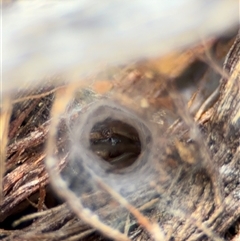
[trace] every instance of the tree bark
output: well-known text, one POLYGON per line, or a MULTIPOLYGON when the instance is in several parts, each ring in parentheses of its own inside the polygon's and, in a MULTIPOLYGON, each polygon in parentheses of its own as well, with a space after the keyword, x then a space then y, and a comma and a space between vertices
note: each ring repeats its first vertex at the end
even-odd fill
MULTIPOLYGON (((173 111, 176 111, 179 118, 178 124, 164 131, 164 127, 155 124, 150 129, 152 136, 152 149, 146 161, 150 162, 152 170, 151 175, 156 178, 155 183, 148 186, 148 191, 134 199, 131 195, 126 197, 132 204, 140 209, 144 216, 153 222, 157 222, 163 231, 164 240, 238 240, 240 233, 240 94, 240 34, 238 34, 225 60, 224 67, 226 74, 220 81, 219 94, 212 104, 198 119, 197 125, 191 119, 189 114, 182 108, 180 96, 175 94, 175 90, 168 90, 168 98, 148 98, 146 106, 150 103, 154 106, 154 112, 161 101, 173 111), (154 196, 149 190, 154 190, 154 196), (147 203, 148 207, 143 208, 147 203)), ((51 107, 55 97, 55 89, 48 86, 33 95, 29 95, 20 103, 15 102, 10 122, 9 141, 7 152, 6 172, 3 182, 3 199, 0 205, 0 220, 1 224, 0 239, 5 240, 103 240, 95 230, 79 220, 69 206, 59 201, 48 188, 49 178, 44 164, 44 160, 46 155, 44 149, 49 131, 49 119, 51 107), (36 208, 39 212, 34 213, 34 221, 22 229, 16 230, 9 230, 8 222, 18 213, 23 211, 30 204, 28 198, 37 203, 36 208), (45 192, 56 203, 47 202, 45 192)), ((121 104, 130 103, 128 98, 142 94, 141 98, 147 96, 146 90, 161 89, 156 79, 136 81, 140 77, 136 75, 133 80, 128 79, 115 86, 115 99, 121 99, 121 104), (123 94, 128 97, 122 99, 123 94), (132 87, 128 88, 129 82, 132 87)), ((128 215, 131 224, 127 234, 131 240, 155 240, 143 226, 138 226, 134 215, 128 215)), ((127 218, 121 206, 117 205, 113 212, 108 202, 103 214, 110 217, 109 221, 114 222, 116 212, 126 224, 127 218)), ((64 139, 67 128, 66 123, 60 122, 59 135, 63 138, 58 143, 59 148, 65 147, 67 139, 64 139)), ((60 167, 62 170, 68 160, 63 152, 60 167)), ((153 113, 146 108, 139 118, 148 117, 153 113)), ((139 179, 145 177, 146 172, 142 173, 136 168, 139 179)), ((139 104, 145 106, 144 101, 139 104)))

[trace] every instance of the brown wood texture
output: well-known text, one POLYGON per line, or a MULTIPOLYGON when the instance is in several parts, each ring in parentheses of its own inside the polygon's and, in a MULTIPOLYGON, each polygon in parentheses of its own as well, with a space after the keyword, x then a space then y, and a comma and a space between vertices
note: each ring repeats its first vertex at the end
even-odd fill
MULTIPOLYGON (((123 223, 123 229, 130 240, 154 240, 152 229, 154 223, 158 223, 162 231, 162 237, 158 236, 159 240, 197 240, 238 240, 240 232, 240 94, 240 34, 238 34, 225 59, 222 76, 218 93, 207 106, 200 115, 196 114, 201 105, 191 109, 195 100, 199 98, 198 93, 188 102, 189 108, 185 106, 184 92, 186 68, 173 77, 170 73, 159 73, 157 61, 151 64, 141 63, 136 66, 127 68, 108 78, 104 76, 93 85, 93 90, 99 94, 86 90, 75 95, 75 99, 68 107, 68 115, 73 119, 84 114, 90 117, 89 121, 96 120, 83 108, 80 113, 73 111, 79 103, 83 105, 99 98, 101 94, 109 92, 107 98, 136 113, 140 121, 147 119, 152 137, 151 154, 139 156, 149 165, 150 175, 155 179, 141 192, 130 193, 124 197, 142 213, 142 218, 130 207, 125 210, 113 197, 112 192, 102 195, 94 194, 90 197, 82 197, 83 202, 97 206, 96 214, 105 218, 106 223, 123 223), (179 119, 172 125, 168 124, 174 119, 179 119), (144 222, 145 217, 149 223, 144 222)), ((110 235, 102 229, 97 230, 79 219, 72 210, 71 203, 67 205, 64 201, 59 199, 49 184, 49 177, 44 162, 46 155, 45 149, 49 132, 51 109, 58 90, 64 90, 66 86, 59 88, 49 86, 37 91, 31 91, 25 95, 18 93, 12 103, 12 110, 9 122, 8 145, 6 151, 5 174, 3 178, 3 195, 0 204, 0 240, 103 240, 110 235), (29 223, 23 222, 15 228, 11 224, 30 213, 29 223)), ((210 78, 208 72, 215 67, 205 55, 206 48, 198 48, 192 51, 196 56, 186 64, 194 73, 198 72, 200 76, 196 77, 207 82, 210 78), (197 63, 201 61, 207 65, 197 63)), ((57 150, 61 160, 59 164, 61 171, 70 160, 68 146, 70 136, 66 135, 70 125, 64 117, 59 123, 58 128, 57 150)), ((137 168, 134 174, 138 179, 147 178, 145 169, 137 168)), ((117 234, 115 240, 121 240, 117 234)), ((193 78, 193 85, 197 85, 193 78)), ((128 190, 128 182, 125 188, 128 190)))

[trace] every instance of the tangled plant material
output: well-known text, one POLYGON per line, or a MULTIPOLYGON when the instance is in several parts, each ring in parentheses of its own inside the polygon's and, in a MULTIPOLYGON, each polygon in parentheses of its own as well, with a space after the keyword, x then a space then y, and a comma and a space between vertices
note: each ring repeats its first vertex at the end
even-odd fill
POLYGON ((239 235, 240 204, 239 173, 239 119, 240 108, 239 92, 240 50, 239 34, 226 57, 223 70, 209 57, 210 53, 220 62, 226 54, 221 52, 226 43, 216 40, 196 47, 183 54, 173 56, 181 56, 176 63, 184 62, 182 68, 171 67, 167 72, 165 63, 169 63, 168 59, 142 62, 125 67, 109 69, 94 78, 84 82, 56 86, 51 78, 47 84, 38 90, 30 88, 26 91, 16 93, 14 99, 8 98, 3 103, 1 111, 1 121, 10 132, 2 132, 2 159, 6 157, 3 181, 3 193, 0 205, 0 240, 101 240, 105 237, 118 240, 236 240, 239 235), (216 94, 204 93, 208 88, 213 78, 220 82, 216 94), (135 154, 135 160, 125 165, 135 154), (213 70, 217 71, 219 75, 213 75, 213 70))

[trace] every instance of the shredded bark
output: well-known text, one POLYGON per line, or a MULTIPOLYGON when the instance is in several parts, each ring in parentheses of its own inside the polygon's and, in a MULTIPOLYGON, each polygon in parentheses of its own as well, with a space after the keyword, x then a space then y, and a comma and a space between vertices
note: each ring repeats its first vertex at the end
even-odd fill
MULTIPOLYGON (((202 51, 196 61, 189 61, 187 69, 174 78, 161 74, 148 63, 141 63, 130 68, 121 69, 115 77, 109 76, 112 88, 107 97, 134 111, 160 128, 152 135, 154 146, 147 160, 155 171, 151 175, 160 179, 149 184, 146 192, 137 192, 126 197, 131 204, 127 203, 123 212, 124 200, 99 180, 98 185, 108 193, 101 196, 95 193, 82 199, 85 204, 96 208, 96 213, 102 217, 106 217, 110 225, 115 222, 121 226, 120 230, 131 240, 154 240, 154 223, 158 223, 165 240, 238 240, 240 233, 240 147, 239 143, 240 133, 240 34, 238 34, 227 55, 222 53, 220 60, 226 55, 223 70, 225 74, 221 79, 221 72, 216 75, 220 83, 216 96, 203 95, 204 84, 210 80, 213 68, 202 61, 207 58, 202 51), (200 86, 188 103, 188 110, 183 99, 189 100, 189 96, 184 91, 200 84, 200 86), (207 105, 203 100, 210 98, 207 105), (139 105, 144 110, 140 114, 139 105), (163 134, 158 134, 164 130, 163 134)), ((28 93, 17 93, 12 101, 12 111, 9 121, 8 144, 6 150, 5 173, 2 181, 3 189, 2 199, 0 203, 0 240, 105 240, 105 236, 110 237, 101 229, 97 230, 84 222, 76 214, 67 199, 67 203, 56 195, 59 191, 52 188, 49 182, 49 175, 45 166, 47 140, 51 123, 51 111, 58 89, 64 90, 65 86, 56 87, 49 85, 37 91, 30 89, 28 93)), ((88 90, 78 91, 59 122, 56 143, 54 153, 59 159, 58 167, 60 171, 68 170, 72 156, 69 148, 71 136, 69 131, 77 120, 82 119, 92 101, 106 98, 88 90)), ((210 50, 218 57, 220 50, 214 45, 210 50)), ((135 174, 139 173, 139 179, 147 177, 136 168, 135 174)), ((99 93, 103 93, 100 85, 93 90, 99 93)), ((88 176, 84 177, 77 180, 88 182, 88 176)), ((121 133, 117 140, 124 140, 125 136, 121 133)), ((116 234, 116 239, 120 239, 116 234)))

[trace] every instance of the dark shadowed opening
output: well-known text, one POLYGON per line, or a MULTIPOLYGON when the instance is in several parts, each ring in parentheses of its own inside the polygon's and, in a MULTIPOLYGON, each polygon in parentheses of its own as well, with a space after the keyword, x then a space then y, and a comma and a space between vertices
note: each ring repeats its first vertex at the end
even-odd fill
POLYGON ((110 164, 119 169, 128 167, 134 163, 137 159, 141 151, 141 142, 137 130, 132 126, 119 120, 108 118, 103 121, 96 123, 91 130, 89 139, 90 145, 90 149, 98 156, 110 164))

